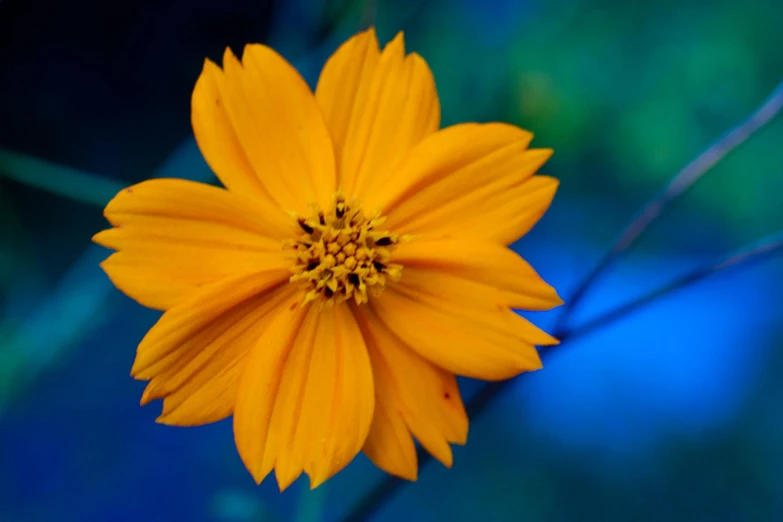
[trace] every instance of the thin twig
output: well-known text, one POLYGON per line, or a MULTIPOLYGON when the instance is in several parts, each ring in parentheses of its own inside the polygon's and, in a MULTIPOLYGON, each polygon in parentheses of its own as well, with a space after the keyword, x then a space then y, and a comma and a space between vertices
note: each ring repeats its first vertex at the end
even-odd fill
POLYGON ((663 286, 614 309, 571 330, 565 329, 558 338, 572 340, 576 337, 582 336, 600 327, 615 321, 668 294, 695 283, 719 271, 741 265, 746 267, 767 257, 772 254, 783 250, 783 232, 779 232, 741 249, 731 254, 716 264, 704 266, 686 274, 663 286))
MULTIPOLYGON (((725 269, 747 267, 775 253, 783 252, 783 230, 743 248, 729 255, 717 263, 701 267, 678 278, 660 288, 600 316, 577 328, 562 331, 556 336, 562 340, 560 346, 566 343, 620 319, 663 296, 689 286, 725 269)), ((390 475, 382 480, 365 495, 344 520, 348 522, 358 522, 367 520, 395 495, 400 488, 408 482, 390 475)), ((472 420, 487 408, 494 398, 513 381, 508 381, 486 383, 466 405, 467 415, 472 420)), ((433 459, 420 447, 417 453, 420 469, 433 459)), ((551 351, 553 347, 542 347, 540 352, 543 357, 551 351)))
POLYGON ((761 105, 746 119, 715 142, 677 174, 661 192, 652 198, 639 214, 623 231, 613 246, 578 286, 566 303, 556 325, 555 330, 564 330, 570 316, 593 283, 623 252, 627 251, 672 200, 676 199, 691 187, 725 156, 775 117, 783 108, 783 82, 781 82, 761 105))

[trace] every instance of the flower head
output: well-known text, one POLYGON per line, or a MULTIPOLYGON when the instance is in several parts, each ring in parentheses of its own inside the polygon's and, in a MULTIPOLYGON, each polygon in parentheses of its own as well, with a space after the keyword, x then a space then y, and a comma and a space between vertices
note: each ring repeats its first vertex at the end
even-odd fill
POLYGON ((160 423, 188 426, 211 423, 233 415, 235 441, 242 460, 258 483, 274 470, 281 490, 305 472, 314 488, 349 463, 360 450, 386 472, 415 480, 417 467, 413 437, 447 467, 452 463, 451 443, 465 444, 468 425, 455 374, 496 381, 542 366, 534 346, 557 343, 511 309, 544 310, 562 303, 554 290, 507 245, 524 235, 547 210, 557 186, 556 179, 534 175, 552 151, 528 148, 532 134, 505 123, 462 124, 440 130, 440 107, 432 75, 421 56, 405 53, 401 33, 381 51, 373 29, 351 38, 327 61, 314 94, 296 71, 270 47, 247 45, 240 61, 227 49, 222 68, 207 60, 192 96, 192 125, 201 153, 226 189, 178 179, 152 179, 123 190, 106 206, 105 215, 114 227, 96 235, 94 241, 116 251, 101 264, 116 287, 143 305, 166 312, 139 344, 131 375, 149 381, 141 401, 164 400, 160 423))

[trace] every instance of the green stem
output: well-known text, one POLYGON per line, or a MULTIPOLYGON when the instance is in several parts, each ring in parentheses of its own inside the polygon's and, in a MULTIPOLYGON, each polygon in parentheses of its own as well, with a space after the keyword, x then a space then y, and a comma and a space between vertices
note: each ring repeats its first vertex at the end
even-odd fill
POLYGON ((55 164, 38 158, 0 148, 0 177, 6 177, 23 184, 47 191, 51 193, 77 201, 103 208, 113 196, 124 187, 121 183, 101 176, 87 173, 62 165, 55 164))

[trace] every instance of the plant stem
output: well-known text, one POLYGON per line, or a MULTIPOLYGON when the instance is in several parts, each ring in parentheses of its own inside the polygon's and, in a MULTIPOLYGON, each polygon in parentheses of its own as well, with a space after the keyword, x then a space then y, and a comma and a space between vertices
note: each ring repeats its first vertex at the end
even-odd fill
POLYGON ((0 148, 0 177, 4 176, 24 184, 38 188, 66 198, 103 208, 113 196, 124 188, 121 183, 101 176, 87 173, 69 167, 48 162, 44 160, 0 148))
POLYGON ((753 134, 778 115, 783 107, 783 82, 781 82, 758 108, 753 113, 715 142, 678 173, 659 194, 653 197, 637 216, 624 230, 611 248, 578 286, 566 303, 555 327, 555 331, 565 329, 568 319, 597 278, 641 236, 655 219, 660 216, 666 206, 685 192, 731 151, 743 143, 753 134))
POLYGON ((571 340, 576 337, 584 335, 600 327, 615 321, 652 302, 661 297, 695 283, 719 271, 740 266, 748 266, 782 250, 783 250, 783 232, 779 232, 763 239, 753 244, 736 251, 717 263, 701 267, 678 278, 663 286, 599 316, 576 328, 562 330, 557 337, 562 340, 571 340))

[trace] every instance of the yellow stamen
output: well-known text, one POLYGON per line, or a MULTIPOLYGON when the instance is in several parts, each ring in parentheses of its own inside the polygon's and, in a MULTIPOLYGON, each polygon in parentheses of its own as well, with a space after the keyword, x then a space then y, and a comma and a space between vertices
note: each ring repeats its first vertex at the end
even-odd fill
POLYGON ((355 201, 347 202, 341 193, 336 193, 331 210, 324 211, 314 205, 310 217, 293 216, 302 233, 297 240, 284 242, 286 247, 296 251, 292 268, 294 274, 289 280, 294 283, 300 283, 305 291, 305 303, 321 298, 327 306, 353 298, 358 304, 367 303, 368 293, 374 296, 380 295, 388 281, 399 281, 403 266, 391 263, 391 253, 401 238, 394 234, 376 228, 386 220, 377 212, 368 218, 355 201))

